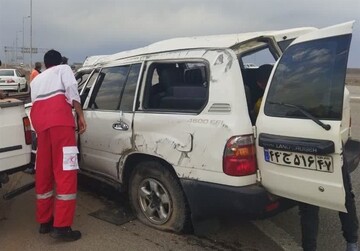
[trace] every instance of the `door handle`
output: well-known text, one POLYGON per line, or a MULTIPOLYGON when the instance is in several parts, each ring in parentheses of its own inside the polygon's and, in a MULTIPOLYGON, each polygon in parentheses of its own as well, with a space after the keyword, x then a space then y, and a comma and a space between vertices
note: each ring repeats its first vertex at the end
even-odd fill
POLYGON ((129 127, 125 122, 121 121, 118 122, 113 124, 112 127, 113 129, 122 131, 126 131, 130 128, 129 127))

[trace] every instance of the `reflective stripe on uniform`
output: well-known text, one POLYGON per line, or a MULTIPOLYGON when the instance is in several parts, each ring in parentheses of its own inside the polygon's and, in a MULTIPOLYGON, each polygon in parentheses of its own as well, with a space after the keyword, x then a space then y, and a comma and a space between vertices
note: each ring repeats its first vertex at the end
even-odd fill
POLYGON ((65 90, 61 89, 59 89, 57 90, 51 91, 51 92, 39 95, 35 98, 35 100, 47 98, 56 95, 54 94, 65 93, 65 90))
POLYGON ((41 194, 37 194, 36 197, 38 199, 45 199, 49 198, 53 196, 53 191, 49 191, 49 192, 41 194))
POLYGON ((56 197, 56 199, 61 200, 65 200, 63 201, 70 200, 75 200, 76 198, 76 193, 74 194, 58 194, 56 197))

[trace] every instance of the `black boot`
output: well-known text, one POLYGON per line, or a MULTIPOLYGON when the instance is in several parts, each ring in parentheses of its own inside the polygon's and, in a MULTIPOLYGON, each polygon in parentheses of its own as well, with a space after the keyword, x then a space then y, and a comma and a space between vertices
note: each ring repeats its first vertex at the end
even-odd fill
POLYGON ((50 221, 46 223, 42 223, 40 224, 39 233, 43 234, 47 234, 48 233, 52 230, 53 226, 53 219, 50 220, 50 221))
POLYGON ((50 234, 50 236, 56 239, 66 241, 75 241, 81 238, 81 232, 76 230, 72 230, 71 227, 53 227, 53 231, 50 234))

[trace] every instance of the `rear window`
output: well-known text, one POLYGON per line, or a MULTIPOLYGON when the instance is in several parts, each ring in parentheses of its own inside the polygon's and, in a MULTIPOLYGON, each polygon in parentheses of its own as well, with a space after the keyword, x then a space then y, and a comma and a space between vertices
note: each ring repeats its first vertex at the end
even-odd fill
POLYGON ((266 101, 265 110, 265 114, 269 116, 300 118, 307 118, 296 107, 300 107, 319 119, 337 120, 341 120, 342 112, 344 85, 347 63, 349 45, 351 39, 351 35, 340 36, 316 40, 297 44, 288 48, 286 52, 280 60, 272 80, 266 101))
POLYGON ((0 70, 0 76, 14 76, 14 71, 12 70, 0 70))

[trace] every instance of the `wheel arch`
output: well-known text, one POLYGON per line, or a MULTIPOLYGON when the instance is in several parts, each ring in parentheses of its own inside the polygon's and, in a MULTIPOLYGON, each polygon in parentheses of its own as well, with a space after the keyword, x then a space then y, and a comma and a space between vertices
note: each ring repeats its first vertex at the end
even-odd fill
POLYGON ((173 166, 165 160, 157 156, 140 153, 133 153, 126 158, 123 167, 123 169, 120 175, 121 175, 121 182, 122 180, 124 190, 128 191, 129 181, 132 174, 135 169, 137 164, 141 162, 148 161, 156 161, 162 164, 162 166, 171 172, 177 179, 180 185, 181 185, 181 183, 177 174, 173 166))
MULTIPOLYGON (((179 177, 176 172, 173 166, 165 160, 157 156, 150 155, 141 153, 133 153, 126 158, 124 162, 123 169, 121 173, 121 178, 123 190, 130 195, 129 197, 130 203, 135 211, 137 211, 131 201, 133 201, 130 193, 131 187, 130 180, 132 179, 134 171, 137 170, 136 166, 143 162, 156 162, 169 172, 173 179, 171 179, 167 174, 162 177, 168 177, 171 184, 177 183, 177 187, 180 189, 181 197, 183 201, 184 209, 184 220, 182 225, 177 225, 163 226, 156 226, 140 220, 145 224, 156 228, 156 229, 181 233, 193 233, 193 225, 191 217, 191 211, 188 198, 187 197, 179 177)), ((139 165, 140 170, 144 166, 139 165)), ((178 223, 183 221, 174 221, 178 223)))

